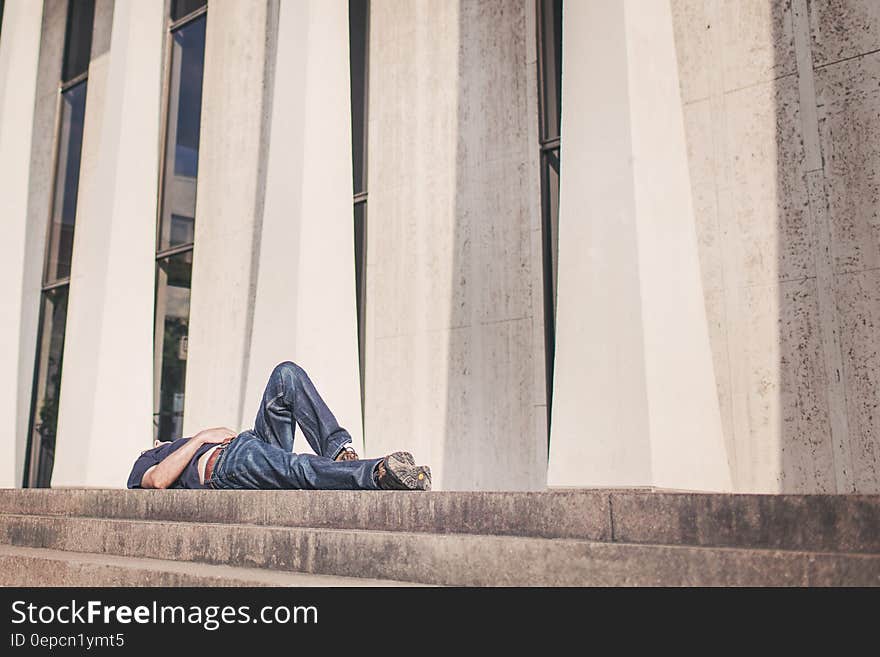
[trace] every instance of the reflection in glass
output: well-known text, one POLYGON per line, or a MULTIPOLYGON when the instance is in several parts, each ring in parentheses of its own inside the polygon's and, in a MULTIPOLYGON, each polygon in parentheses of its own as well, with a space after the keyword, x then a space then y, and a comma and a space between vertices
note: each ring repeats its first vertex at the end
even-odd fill
POLYGON ((173 0, 171 14, 172 20, 177 20, 186 16, 203 6, 207 4, 207 0, 173 0))
POLYGON ((560 168, 559 149, 544 152, 545 164, 544 168, 546 177, 545 185, 546 221, 545 231, 548 236, 549 257, 551 264, 551 278, 552 294, 551 299, 555 317, 558 266, 558 232, 559 210, 559 177, 560 168))
POLYGON ((171 247, 193 243, 194 238, 194 217, 182 216, 172 213, 170 225, 169 246, 171 247))
POLYGON ((182 221, 189 222, 190 235, 187 239, 191 242, 192 221, 195 216, 196 190, 199 156, 200 126, 206 19, 204 15, 173 32, 173 48, 171 56, 171 73, 162 201, 162 209, 158 250, 162 250, 186 243, 181 241, 187 233, 180 226, 182 221))
POLYGON ((38 346, 36 368, 36 384, 32 409, 29 453, 25 485, 29 487, 46 487, 50 485, 53 466, 57 425, 68 294, 68 286, 64 285, 46 292, 42 295, 40 340, 38 346))
POLYGON ((156 362, 156 375, 154 379, 158 384, 158 390, 154 397, 154 438, 162 440, 172 440, 180 437, 182 431, 184 388, 185 383, 192 261, 192 251, 157 260, 156 295, 156 342, 155 346, 156 362))
POLYGON ((356 292, 356 303, 361 384, 362 397, 363 396, 364 358, 365 346, 364 342, 365 334, 366 272, 367 209, 367 204, 365 201, 354 204, 355 262, 356 292))
POLYGON ((354 195, 366 191, 367 104, 368 44, 368 30, 369 0, 349 0, 350 44, 350 55, 352 139, 353 185, 354 195))
POLYGON ((70 277, 70 272, 76 212, 84 118, 86 101, 87 82, 85 81, 65 91, 62 95, 61 110, 61 119, 53 209, 49 231, 48 258, 45 282, 49 283, 70 277))
POLYGON ((68 81, 86 72, 89 65, 93 27, 95 0, 70 0, 68 14, 62 80, 68 81))

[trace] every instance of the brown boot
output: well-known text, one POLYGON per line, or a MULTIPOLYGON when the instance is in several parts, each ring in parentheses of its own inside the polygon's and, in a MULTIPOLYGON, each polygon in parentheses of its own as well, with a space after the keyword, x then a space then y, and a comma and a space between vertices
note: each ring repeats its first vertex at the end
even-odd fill
POLYGON ((431 469, 427 466, 417 466, 411 454, 407 452, 395 452, 385 457, 377 466, 377 478, 380 488, 387 490, 420 490, 427 491, 431 490, 431 469))

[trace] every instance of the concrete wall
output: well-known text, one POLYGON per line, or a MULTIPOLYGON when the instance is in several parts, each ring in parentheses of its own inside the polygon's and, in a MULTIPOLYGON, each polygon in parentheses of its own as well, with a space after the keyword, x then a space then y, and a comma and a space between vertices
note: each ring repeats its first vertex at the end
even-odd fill
POLYGON ((46 190, 50 186, 46 176, 46 145, 51 143, 52 123, 35 120, 54 115, 53 98, 47 92, 45 67, 41 68, 41 42, 45 50, 52 41, 56 3, 50 3, 44 20, 42 3, 29 0, 9 0, 5 3, 0 44, 0 217, 4 238, 0 243, 0 274, 4 283, 0 290, 0 315, 5 319, 0 326, 0 414, 8 430, 0 443, 0 487, 20 485, 23 465, 33 369, 44 231, 35 231, 30 220, 34 189, 46 190), (39 110, 35 116, 35 98, 39 110))
POLYGON ((747 491, 868 492, 880 491, 880 359, 880 288, 877 207, 880 184, 880 110, 880 8, 871 0, 794 0, 790 2, 721 2, 705 0, 673 0, 672 4, 704 286, 719 403, 735 489, 747 491))
POLYGON ((535 488, 544 486, 547 447, 543 359, 542 309, 534 52, 534 7, 531 2, 373 1, 370 19, 369 143, 365 437, 367 452, 373 455, 405 447, 434 469, 436 487, 450 489, 535 488))
POLYGON ((98 0, 89 79, 65 349, 53 485, 119 486, 127 477, 132 456, 150 445, 152 416, 154 247, 158 178, 161 81, 164 16, 162 3, 115 3, 98 0))

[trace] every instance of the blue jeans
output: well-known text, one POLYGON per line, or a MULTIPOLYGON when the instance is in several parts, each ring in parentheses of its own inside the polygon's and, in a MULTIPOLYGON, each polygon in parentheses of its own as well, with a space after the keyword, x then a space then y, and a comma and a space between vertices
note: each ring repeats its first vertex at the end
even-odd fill
POLYGON ((351 439, 349 433, 339 425, 304 370, 294 363, 284 362, 275 367, 266 386, 253 429, 242 432, 222 451, 215 464, 208 487, 223 489, 329 489, 374 490, 378 488, 375 471, 380 458, 338 462, 334 459, 351 439), (292 453, 296 423, 316 455, 292 453))

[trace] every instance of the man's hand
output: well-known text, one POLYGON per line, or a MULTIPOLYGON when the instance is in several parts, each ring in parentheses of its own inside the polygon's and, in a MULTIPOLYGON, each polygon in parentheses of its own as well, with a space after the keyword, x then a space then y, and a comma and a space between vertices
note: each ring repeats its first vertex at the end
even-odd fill
POLYGON ((191 439, 199 441, 200 444, 211 443, 221 443, 227 440, 235 437, 237 433, 230 429, 225 427, 217 427, 215 428, 207 429, 199 432, 191 439))
POLYGON ((185 445, 169 455, 158 464, 147 470, 143 475, 141 484, 143 488, 165 489, 172 485, 181 474, 201 446, 208 443, 221 443, 231 439, 237 435, 233 430, 223 427, 218 427, 201 431, 192 437, 185 445))

